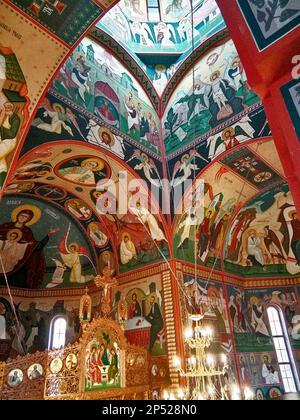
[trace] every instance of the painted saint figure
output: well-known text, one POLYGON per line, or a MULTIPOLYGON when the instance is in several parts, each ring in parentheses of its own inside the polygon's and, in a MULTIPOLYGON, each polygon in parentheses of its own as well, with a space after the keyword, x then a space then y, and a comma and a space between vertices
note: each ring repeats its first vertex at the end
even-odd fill
POLYGON ((115 383, 117 376, 119 372, 119 364, 118 355, 115 349, 115 348, 112 347, 110 352, 111 358, 110 365, 108 371, 108 382, 110 385, 115 383))
POLYGON ((135 259, 137 259, 137 254, 135 246, 131 239, 129 234, 125 233, 122 240, 120 247, 120 255, 121 263, 125 265, 126 264, 135 259))
POLYGON ((156 296, 152 294, 150 302, 151 306, 150 312, 148 314, 145 318, 151 325, 150 334, 150 343, 149 348, 150 352, 151 352, 153 348, 158 337, 159 332, 163 329, 163 319, 160 308, 157 302, 156 301, 156 296))
POLYGON ((215 71, 211 76, 210 80, 211 82, 211 90, 209 96, 209 111, 211 112, 212 116, 210 123, 212 128, 216 127, 218 125, 230 117, 243 111, 244 110, 243 99, 237 96, 236 95, 236 90, 231 86, 227 80, 221 78, 221 71, 215 71))
POLYGON ((297 213, 295 211, 292 215, 291 225, 293 233, 292 239, 291 242, 291 247, 294 255, 296 259, 296 265, 300 266, 300 221, 297 213))
POLYGON ((43 250, 49 241, 50 237, 59 230, 50 228, 47 235, 40 241, 36 240, 32 231, 29 226, 34 224, 41 218, 41 212, 36 206, 27 206, 21 206, 15 209, 12 214, 12 222, 0 225, 0 252, 2 263, 0 266, 0 279, 3 279, 4 272, 8 276, 9 282, 11 286, 32 288, 40 288, 46 268, 45 260, 43 250))
POLYGON ((87 378, 90 383, 92 388, 95 384, 101 384, 102 382, 102 377, 100 367, 103 364, 99 364, 99 359, 97 355, 97 349, 96 347, 92 347, 90 355, 87 362, 87 378))
POLYGON ((20 117, 14 112, 14 106, 11 102, 4 103, 4 117, 0 126, 0 189, 5 181, 8 169, 7 164, 7 160, 8 155, 12 153, 16 147, 17 143, 17 136, 21 123, 20 117))
POLYGON ((141 200, 138 200, 135 208, 130 206, 130 210, 132 214, 136 215, 139 221, 145 226, 148 231, 149 228, 149 233, 154 241, 160 242, 163 241, 167 241, 163 232, 160 228, 156 219, 150 212, 147 208, 143 207, 140 201, 141 200))
POLYGON ((128 318, 131 319, 135 317, 141 316, 142 314, 141 306, 140 305, 137 298, 137 294, 133 292, 132 297, 132 301, 129 308, 128 318))

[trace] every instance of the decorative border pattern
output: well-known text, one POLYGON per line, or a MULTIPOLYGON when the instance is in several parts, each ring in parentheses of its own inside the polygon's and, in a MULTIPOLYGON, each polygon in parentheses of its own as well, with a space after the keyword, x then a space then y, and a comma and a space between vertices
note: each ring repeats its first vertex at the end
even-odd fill
MULTIPOLYGON (((10 3, 12 3, 24 13, 32 20, 42 26, 45 30, 49 32, 71 47, 76 43, 79 38, 83 35, 90 25, 91 25, 103 14, 103 10, 100 5, 88 0, 74 0, 74 3, 79 3, 73 7, 71 13, 66 14, 63 27, 55 28, 49 25, 35 13, 31 12, 28 6, 26 6, 22 0, 10 0, 10 3), (74 28, 75 32, 71 33, 71 28, 74 28), (83 25, 80 25, 81 21, 83 25)), ((64 11, 63 15, 65 15, 64 11)))
MULTIPOLYGON (((264 36, 263 32, 261 28, 260 23, 266 23, 263 20, 265 13, 261 8, 261 7, 265 6, 265 3, 270 3, 271 7, 264 9, 269 11, 271 14, 269 17, 271 24, 272 13, 273 15, 273 19, 280 17, 274 15, 277 13, 278 6, 277 2, 251 1, 257 8, 257 18, 254 14, 249 4, 249 0, 237 0, 237 3, 245 20, 253 38, 259 51, 263 51, 264 50, 285 36, 290 32, 294 30, 300 23, 300 14, 286 24, 283 23, 280 29, 268 37, 264 36), (273 5, 277 8, 272 11, 273 5)), ((287 13, 289 9, 284 9, 290 5, 286 4, 283 8, 282 13, 287 13)))
POLYGON ((297 134, 298 136, 299 142, 300 140, 300 117, 299 112, 296 107, 295 102, 291 94, 291 90, 295 88, 297 85, 297 91, 299 88, 299 111, 300 109, 300 80, 296 79, 291 81, 287 84, 281 87, 281 92, 291 118, 297 134))
MULTIPOLYGON (((174 312, 173 303, 173 293, 171 277, 170 271, 166 271, 162 273, 163 296, 164 300, 165 315, 165 319, 167 342, 168 353, 169 367, 170 376, 172 387, 179 387, 179 376, 177 370, 174 365, 173 360, 177 354, 176 339, 176 333, 174 312)), ((179 316, 181 314, 176 314, 179 316)))

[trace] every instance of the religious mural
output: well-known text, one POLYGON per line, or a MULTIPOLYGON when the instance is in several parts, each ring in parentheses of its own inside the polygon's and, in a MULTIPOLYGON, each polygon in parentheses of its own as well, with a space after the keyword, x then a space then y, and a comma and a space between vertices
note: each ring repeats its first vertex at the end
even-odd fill
POLYGON ((98 337, 93 339, 88 345, 86 349, 85 372, 85 391, 91 391, 117 387, 121 387, 121 378, 122 370, 121 352, 119 347, 119 343, 113 341, 109 333, 103 331, 98 337))
POLYGON ((220 358, 221 354, 226 354, 228 365, 225 374, 221 377, 219 386, 229 386, 236 383, 236 370, 234 366, 233 351, 233 344, 231 339, 229 322, 226 305, 225 294, 225 290, 221 283, 204 279, 189 275, 184 275, 184 288, 182 292, 183 301, 181 302, 182 306, 184 327, 186 327, 190 324, 189 315, 204 315, 203 326, 207 326, 211 328, 213 332, 213 342, 209 350, 210 353, 216 356, 217 362, 221 367, 221 362, 220 358))
MULTIPOLYGON (((189 187, 178 207, 179 211, 174 220, 174 242, 175 256, 180 259, 223 271, 222 261, 225 257, 224 271, 240 276, 251 277, 266 277, 295 275, 299 272, 297 262, 297 224, 295 208, 291 195, 284 181, 282 169, 277 152, 272 146, 273 140, 266 140, 262 142, 257 142, 228 153, 216 163, 202 172, 201 179, 203 183, 198 184, 198 180, 189 183, 189 187), (267 187, 268 191, 259 195, 259 192, 267 187), (234 215, 238 208, 240 213, 234 215), (256 198, 249 202, 255 194, 256 198)), ((192 149, 186 156, 186 161, 190 167, 189 175, 201 159, 192 149)), ((173 183, 181 188, 179 176, 173 183)))
POLYGON ((88 283, 93 280, 96 273, 94 251, 77 224, 69 218, 63 210, 40 199, 11 195, 1 200, 0 211, 3 216, 2 223, 0 227, 0 254, 2 263, 0 279, 1 284, 5 284, 5 276, 7 276, 10 286, 35 289, 40 288, 66 287, 77 286, 88 283))
POLYGON ((201 180, 204 183, 190 185, 189 189, 185 191, 184 197, 178 207, 180 210, 174 221, 174 253, 177 258, 182 260, 216 269, 222 269, 221 264, 223 246, 230 220, 236 208, 240 205, 241 199, 248 196, 250 198, 253 194, 255 190, 249 182, 246 186, 242 179, 219 163, 216 163, 208 168, 202 175, 201 180), (241 195, 242 190, 243 197, 241 195))
POLYGON ((274 43, 299 25, 300 21, 300 6, 298 0, 276 1, 270 3, 264 0, 260 1, 252 0, 238 0, 239 5, 253 37, 259 49, 262 50, 274 43))
POLYGON ((102 13, 102 9, 90 0, 86 1, 60 0, 12 0, 12 2, 28 15, 66 43, 72 46, 89 27, 102 13))
MULTIPOLYGON (((29 353, 31 354, 37 351, 42 352, 48 348, 51 321, 56 316, 61 315, 67 318, 66 345, 75 342, 79 336, 80 330, 79 307, 79 298, 65 298, 61 299, 53 297, 45 297, 38 300, 19 298, 15 297, 14 303, 17 320, 8 297, 0 297, 0 352, 2 356, 2 347, 5 343, 9 344, 5 350, 6 356, 11 358, 29 353)), ((97 308, 97 301, 94 302, 97 308)))
MULTIPOLYGON (((202 57, 191 72, 185 77, 177 87, 164 114, 163 126, 166 151, 169 154, 206 133, 216 129, 220 125, 226 123, 230 127, 251 111, 251 107, 259 101, 258 97, 252 92, 247 82, 247 78, 242 64, 232 41, 231 40, 202 57)), ((234 134, 240 134, 251 137, 251 128, 246 125, 243 131, 243 122, 250 123, 244 119, 237 133, 232 134, 226 141, 234 146, 234 134)), ((210 135, 216 134, 212 131, 210 135)))
MULTIPOLYGON (((22 85, 27 85, 27 95, 29 99, 28 106, 28 111, 31 115, 40 97, 50 80, 54 72, 63 60, 69 50, 68 48, 35 25, 28 19, 22 15, 19 15, 14 8, 10 7, 7 3, 1 2, 0 6, 1 46, 2 51, 0 61, 1 74, 0 85, 2 89, 5 82, 6 86, 4 89, 12 90, 7 86, 11 77, 13 82, 18 82, 15 86, 16 92, 20 96, 13 97, 12 92, 8 93, 11 96, 9 101, 18 104, 18 113, 26 106, 25 98, 20 98, 25 96, 24 90, 25 86, 21 89, 22 85), (25 43, 30 45, 30 54, 28 54, 28 49, 24 48, 25 43), (9 69, 13 69, 12 73, 9 69)), ((23 114, 23 125, 26 122, 23 114)))
MULTIPOLYGON (((247 142, 260 137, 267 137, 271 135, 270 129, 266 119, 265 110, 261 107, 250 113, 246 117, 242 117, 240 121, 212 136, 205 135, 196 141, 189 144, 190 149, 188 153, 185 149, 172 153, 168 158, 168 168, 171 180, 171 184, 174 189, 188 180, 194 180, 201 171, 210 163, 216 160, 226 153, 238 147, 247 142)), ((242 159, 246 159, 244 150, 240 148, 237 154, 243 155, 242 159)), ((267 180, 262 180, 272 182, 276 179, 275 175, 267 180)), ((259 183, 257 181, 256 185, 265 185, 265 182, 259 183)), ((231 154, 228 159, 232 159, 231 154)), ((248 176, 246 171, 243 173, 248 176)))
POLYGON ((191 6, 189 0, 156 0, 150 7, 145 0, 122 0, 103 17, 97 26, 110 34, 114 37, 131 52, 138 54, 147 52, 158 54, 165 53, 185 53, 191 50, 191 42, 194 36, 194 42, 196 46, 213 35, 225 26, 221 15, 215 0, 198 0, 193 3, 193 19, 191 15, 191 6))
POLYGON ((17 58, 13 51, 9 48, 0 45, 0 134, 0 189, 2 188, 7 176, 8 169, 18 143, 20 131, 28 119, 28 108, 27 87, 25 79, 17 58))
MULTIPOLYGON (((53 87, 56 92, 74 103, 74 107, 79 106, 84 114, 90 113, 90 117, 95 116, 102 122, 104 127, 120 132, 136 141, 143 146, 155 153, 159 153, 160 138, 159 133, 159 122, 156 114, 144 90, 119 62, 99 45, 89 39, 84 39, 60 70, 54 82, 53 87)), ((53 116, 53 103, 49 110, 49 106, 44 106, 44 113, 34 125, 43 130, 60 134, 63 129, 72 135, 70 124, 63 125, 70 120, 73 124, 78 129, 74 123, 74 116, 64 108, 67 112, 53 116), (44 117, 51 118, 51 127, 45 126, 44 117), (57 119, 63 121, 58 123, 57 119)), ((98 134, 94 140, 108 144, 112 142, 98 130, 98 134)), ((59 111, 58 107, 55 111, 59 111)))
MULTIPOLYGON (((158 203, 148 197, 148 191, 147 184, 127 171, 121 163, 104 152, 95 151, 94 147, 84 146, 77 142, 60 142, 52 145, 38 148, 23 157, 16 169, 6 193, 10 194, 22 192, 52 201, 63 208, 71 217, 81 224, 88 238, 96 249, 98 264, 94 265, 101 270, 104 266, 101 255, 106 251, 112 252, 110 239, 116 254, 112 262, 112 267, 118 259, 120 264, 116 269, 121 272, 125 272, 158 262, 169 257, 169 249, 165 229, 165 221, 160 212, 158 203)), ((158 192, 163 189, 157 163, 147 154, 135 149, 127 163, 147 180, 149 186, 155 186, 158 192)), ((85 259, 79 244, 80 257, 85 259)), ((48 287, 54 287, 53 281, 48 287)))
POLYGON ((294 287, 274 287, 266 289, 250 290, 245 290, 239 287, 229 286, 228 291, 229 301, 228 306, 235 339, 236 350, 238 354, 239 367, 241 380, 244 385, 252 386, 261 391, 263 399, 271 399, 271 389, 275 387, 280 388, 283 394, 282 379, 272 339, 270 326, 266 311, 269 305, 274 305, 281 308, 286 325, 286 328, 296 360, 299 361, 297 350, 299 350, 300 344, 300 311, 299 290, 294 287), (267 385, 269 393, 263 391, 267 385))
POLYGON ((162 292, 161 278, 157 277, 124 287, 121 287, 116 290, 114 299, 115 315, 115 319, 124 325, 125 333, 127 339, 130 343, 147 348, 150 352, 152 356, 162 356, 167 354, 167 348, 164 315, 164 308, 162 292))
MULTIPOLYGON (((144 163, 140 170, 139 175, 146 180, 149 184, 153 183, 152 178, 162 178, 162 165, 161 160, 156 153, 152 153, 145 147, 141 147, 141 151, 138 157, 137 144, 130 138, 119 135, 112 131, 113 129, 107 127, 94 115, 87 116, 82 112, 66 104, 55 96, 50 94, 47 94, 36 113, 26 140, 21 151, 21 155, 24 155, 34 147, 38 147, 46 142, 49 143, 69 140, 73 142, 81 142, 101 149, 104 153, 107 151, 124 161, 131 162, 135 157, 140 158, 141 163, 144 163)), ((96 177, 94 181, 105 178, 109 179, 111 175, 109 168, 105 167, 101 170, 94 171, 96 177)), ((151 142, 153 139, 153 135, 147 132, 144 137, 151 142)), ((59 168, 55 168, 55 172, 60 174, 59 168)), ((103 165, 98 162, 98 167, 103 165)), ((82 168, 77 170, 82 172, 82 168)))
POLYGON ((242 273, 245 277, 264 276, 280 276, 295 275, 300 272, 299 263, 298 239, 299 221, 292 197, 287 185, 284 184, 271 189, 252 200, 240 211, 230 229, 226 240, 225 261, 225 267, 229 272, 241 274, 240 268, 242 265, 243 269, 242 273), (235 269, 239 267, 238 271, 235 269))

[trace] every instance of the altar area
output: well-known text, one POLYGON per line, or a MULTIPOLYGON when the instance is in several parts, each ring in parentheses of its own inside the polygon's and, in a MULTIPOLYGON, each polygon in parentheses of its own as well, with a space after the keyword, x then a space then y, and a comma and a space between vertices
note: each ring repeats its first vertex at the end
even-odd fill
POLYGON ((146 349, 129 344, 126 339, 122 327, 114 321, 107 319, 97 319, 85 324, 81 337, 75 344, 53 351, 37 352, 33 354, 9 360, 5 363, 0 363, 0 399, 5 400, 90 400, 108 400, 112 399, 143 400, 150 398, 149 359, 149 354, 146 349))

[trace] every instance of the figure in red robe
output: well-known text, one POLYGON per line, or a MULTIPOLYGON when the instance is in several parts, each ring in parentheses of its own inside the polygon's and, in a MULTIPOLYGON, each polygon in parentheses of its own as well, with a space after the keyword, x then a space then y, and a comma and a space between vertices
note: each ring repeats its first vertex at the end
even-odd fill
POLYGON ((91 353, 88 362, 88 370, 87 375, 88 379, 90 382, 92 388, 95 384, 99 384, 99 386, 102 382, 102 377, 100 368, 99 359, 97 355, 97 351, 96 347, 91 348, 91 353))
POLYGON ((141 316, 142 314, 141 307, 137 299, 137 294, 135 293, 133 293, 132 297, 132 301, 130 305, 128 316, 129 319, 131 319, 135 317, 141 316))
POLYGON ((46 269, 46 265, 43 250, 52 235, 59 231, 56 229, 50 229, 45 237, 41 241, 37 241, 34 236, 32 231, 28 226, 35 216, 34 211, 27 209, 20 209, 20 211, 15 217, 15 221, 0 225, 0 253, 1 257, 0 272, 0 284, 5 284, 5 279, 4 274, 7 276, 10 286, 25 288, 37 288, 41 287, 46 269))

